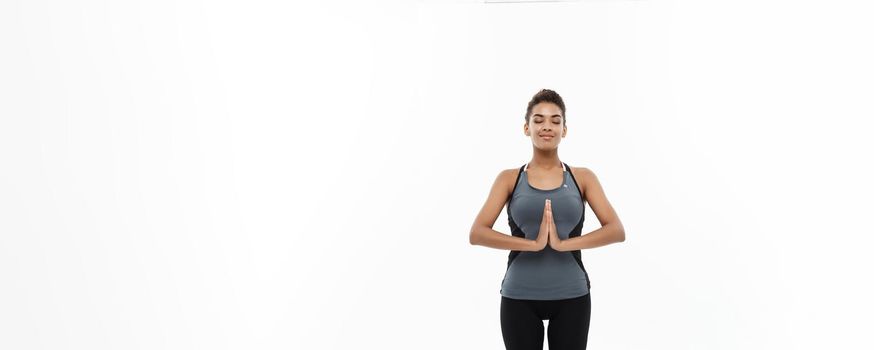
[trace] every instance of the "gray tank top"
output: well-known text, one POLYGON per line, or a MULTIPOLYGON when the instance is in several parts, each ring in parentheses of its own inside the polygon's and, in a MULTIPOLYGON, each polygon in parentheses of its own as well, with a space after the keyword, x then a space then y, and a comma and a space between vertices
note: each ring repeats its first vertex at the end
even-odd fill
MULTIPOLYGON (((572 298, 586 295, 590 289, 589 278, 581 259, 581 251, 558 252, 547 245, 543 250, 535 252, 521 251, 513 251, 509 253, 507 269, 500 290, 502 296, 515 299, 542 300, 556 300, 572 298)), ((580 236, 584 220, 585 203, 568 164, 562 163, 564 168, 562 185, 553 189, 540 189, 532 187, 528 180, 527 164, 520 168, 514 188, 507 205, 507 213, 512 235, 533 240, 537 238, 543 214, 546 199, 550 199, 552 203, 554 221, 559 237, 563 239, 580 236)))

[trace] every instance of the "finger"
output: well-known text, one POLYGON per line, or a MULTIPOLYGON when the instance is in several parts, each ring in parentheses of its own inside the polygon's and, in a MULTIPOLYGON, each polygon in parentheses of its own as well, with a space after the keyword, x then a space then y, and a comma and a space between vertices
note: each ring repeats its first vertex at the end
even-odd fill
POLYGON ((551 211, 549 211, 546 216, 547 218, 547 228, 548 230, 552 230, 552 226, 551 224, 553 221, 553 215, 551 211))

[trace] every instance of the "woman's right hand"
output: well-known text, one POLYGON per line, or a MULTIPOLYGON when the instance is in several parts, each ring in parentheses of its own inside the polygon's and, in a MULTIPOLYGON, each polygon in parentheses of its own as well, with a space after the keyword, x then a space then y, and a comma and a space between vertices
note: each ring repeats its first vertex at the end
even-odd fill
POLYGON ((552 219, 551 203, 549 199, 545 200, 544 212, 539 232, 537 237, 535 241, 536 245, 534 251, 539 251, 545 248, 548 243, 550 223, 552 219))

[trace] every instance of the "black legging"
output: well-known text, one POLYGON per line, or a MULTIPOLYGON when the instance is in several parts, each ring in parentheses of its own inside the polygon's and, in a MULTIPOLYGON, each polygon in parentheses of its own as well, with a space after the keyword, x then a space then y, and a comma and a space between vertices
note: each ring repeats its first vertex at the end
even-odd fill
POLYGON ((586 349, 591 310, 590 292, 583 296, 569 299, 555 300, 524 300, 501 297, 500 316, 503 339, 507 350, 543 350, 544 330, 543 320, 549 320, 548 333, 549 350, 582 350, 586 349))

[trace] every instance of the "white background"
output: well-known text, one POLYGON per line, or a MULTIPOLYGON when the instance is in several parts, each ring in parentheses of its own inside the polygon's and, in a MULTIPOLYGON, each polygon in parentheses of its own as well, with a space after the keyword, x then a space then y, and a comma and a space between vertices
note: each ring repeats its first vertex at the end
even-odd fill
MULTIPOLYGON (((590 349, 871 349, 871 293, 871 162, 874 83, 871 8, 866 1, 657 1, 598 0, 563 3, 485 4, 474 1, 365 2, 361 1, 4 1, 0 8, 0 349, 501 349, 499 290, 508 252, 468 244, 468 230, 499 170, 519 167, 531 158, 531 142, 521 132, 526 102, 541 88, 555 89, 565 98, 569 131, 558 152, 562 161, 594 170, 626 228, 627 241, 582 252, 593 287, 590 349)), ((583 234, 600 227, 589 210, 583 234)), ((510 233, 503 213, 494 229, 510 233)))

